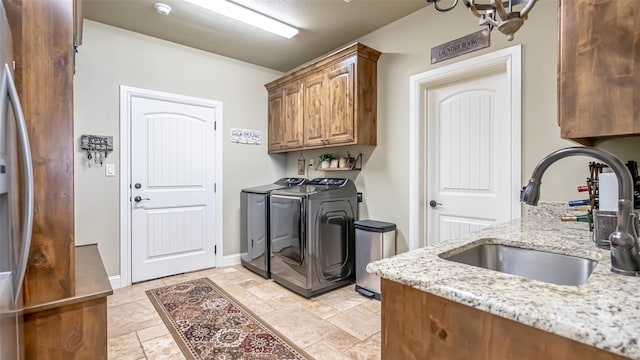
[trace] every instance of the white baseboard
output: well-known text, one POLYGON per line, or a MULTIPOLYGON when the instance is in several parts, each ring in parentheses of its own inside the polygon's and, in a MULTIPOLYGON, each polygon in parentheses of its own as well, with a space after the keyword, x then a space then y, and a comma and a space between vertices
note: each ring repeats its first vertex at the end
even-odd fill
MULTIPOLYGON (((237 254, 223 256, 222 263, 217 267, 225 267, 237 265, 241 263, 241 256, 247 253, 239 253, 237 254)), ((122 287, 120 274, 114 276, 110 276, 109 279, 112 289, 117 289, 122 287)))
POLYGON ((222 263, 218 266, 221 267, 225 267, 229 266, 238 265, 241 263, 241 258, 243 254, 244 253, 237 253, 239 254, 228 255, 223 257, 222 263))
POLYGON ((121 287, 121 279, 120 275, 116 275, 114 276, 110 276, 109 279, 112 289, 117 289, 121 287))

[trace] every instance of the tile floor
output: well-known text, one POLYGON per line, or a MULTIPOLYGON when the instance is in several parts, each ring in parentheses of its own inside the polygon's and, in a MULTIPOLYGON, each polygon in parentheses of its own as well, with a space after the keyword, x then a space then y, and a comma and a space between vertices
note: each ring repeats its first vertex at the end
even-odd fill
POLYGON ((154 280, 115 290, 113 295, 108 298, 108 335, 109 359, 125 360, 154 359, 185 359, 166 327, 145 294, 146 290, 201 277, 208 277, 273 327, 317 359, 337 360, 362 359, 380 359, 380 302, 358 295, 350 285, 310 299, 305 299, 269 280, 264 279, 239 266, 211 269, 154 280))

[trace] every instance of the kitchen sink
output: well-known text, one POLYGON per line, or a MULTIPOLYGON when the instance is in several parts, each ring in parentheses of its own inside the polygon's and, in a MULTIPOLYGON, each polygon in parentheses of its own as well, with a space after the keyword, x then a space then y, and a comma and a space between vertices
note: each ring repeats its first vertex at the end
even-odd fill
POLYGON ((454 255, 448 256, 439 255, 440 257, 447 260, 492 270, 550 283, 562 285, 580 285, 585 284, 598 262, 594 260, 580 257, 559 254, 498 244, 481 244, 454 255))

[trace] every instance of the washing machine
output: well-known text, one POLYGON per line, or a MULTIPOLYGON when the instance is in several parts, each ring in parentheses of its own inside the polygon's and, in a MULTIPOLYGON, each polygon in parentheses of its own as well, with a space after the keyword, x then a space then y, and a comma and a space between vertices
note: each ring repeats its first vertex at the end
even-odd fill
POLYGON ((266 278, 270 278, 269 235, 269 196, 272 191, 306 183, 308 179, 295 177, 293 178, 282 178, 271 184, 244 189, 241 192, 241 229, 240 233, 242 243, 247 245, 247 253, 241 256, 241 263, 248 269, 266 278))
POLYGON ((306 184, 273 191, 270 198, 270 216, 271 277, 277 283, 305 297, 311 297, 354 282, 355 243, 353 223, 358 217, 357 191, 354 183, 350 179, 330 178, 316 178, 306 184))

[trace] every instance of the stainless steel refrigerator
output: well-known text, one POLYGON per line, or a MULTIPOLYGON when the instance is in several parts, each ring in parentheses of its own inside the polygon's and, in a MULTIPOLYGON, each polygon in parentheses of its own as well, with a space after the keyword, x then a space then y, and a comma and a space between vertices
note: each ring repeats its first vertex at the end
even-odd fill
POLYGON ((31 239, 33 212, 33 172, 26 126, 12 75, 12 47, 11 34, 4 8, 0 2, 0 360, 24 359, 23 333, 22 298, 21 292, 28 258, 31 239))

